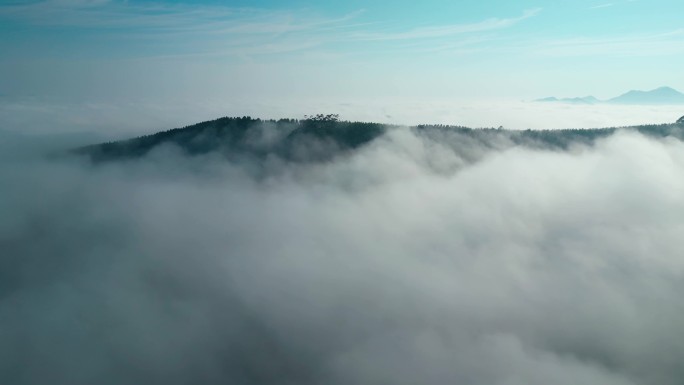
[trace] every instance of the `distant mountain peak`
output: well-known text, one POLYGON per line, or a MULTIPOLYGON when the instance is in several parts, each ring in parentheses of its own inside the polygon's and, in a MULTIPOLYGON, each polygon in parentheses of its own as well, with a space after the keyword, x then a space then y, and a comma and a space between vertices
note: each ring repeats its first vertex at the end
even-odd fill
POLYGON ((557 102, 577 104, 591 104, 600 103, 625 104, 684 104, 684 94, 671 87, 663 86, 649 91, 637 90, 631 90, 619 96, 606 100, 600 100, 592 96, 568 98, 562 98, 550 97, 534 100, 537 102, 557 102))
POLYGON ((631 94, 682 94, 673 88, 667 86, 663 86, 649 91, 637 90, 632 90, 622 95, 631 94))
POLYGON ((632 90, 624 94, 609 100, 611 103, 634 104, 679 104, 684 103, 684 94, 670 87, 664 86, 648 91, 632 90))
POLYGON ((558 98, 554 97, 544 97, 546 98, 541 98, 534 101, 541 102, 558 102, 559 100, 558 98))
POLYGON ((564 98, 548 97, 540 99, 534 100, 537 102, 558 102, 574 104, 593 104, 601 101, 591 95, 590 96, 580 97, 568 98, 564 98))

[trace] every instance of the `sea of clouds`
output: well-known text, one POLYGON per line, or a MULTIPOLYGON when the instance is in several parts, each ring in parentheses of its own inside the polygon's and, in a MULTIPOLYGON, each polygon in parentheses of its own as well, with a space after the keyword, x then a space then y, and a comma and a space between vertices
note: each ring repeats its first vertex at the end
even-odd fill
POLYGON ((445 135, 436 140, 405 128, 395 128, 367 146, 329 162, 292 164, 272 159, 260 178, 216 155, 189 158, 172 149, 162 149, 139 161, 95 165, 74 158, 18 158, 0 165, 0 384, 473 384, 620 384, 675 385, 684 379, 684 305, 684 259, 681 240, 684 229, 684 143, 673 139, 655 140, 622 130, 597 144, 562 152, 465 144, 445 135))
POLYGON ((476 100, 427 100, 378 98, 328 101, 299 99, 262 101, 197 97, 193 100, 181 99, 140 99, 120 101, 106 101, 72 102, 32 99, 0 100, 0 130, 35 134, 82 133, 91 136, 88 140, 94 143, 93 134, 104 140, 116 140, 193 124, 223 116, 248 116, 265 119, 293 118, 302 119, 307 115, 335 113, 343 120, 373 122, 402 125, 442 124, 472 127, 503 127, 513 130, 620 127, 650 124, 672 123, 684 114, 684 105, 632 105, 604 104, 586 105, 562 103, 548 103, 502 99, 476 100))

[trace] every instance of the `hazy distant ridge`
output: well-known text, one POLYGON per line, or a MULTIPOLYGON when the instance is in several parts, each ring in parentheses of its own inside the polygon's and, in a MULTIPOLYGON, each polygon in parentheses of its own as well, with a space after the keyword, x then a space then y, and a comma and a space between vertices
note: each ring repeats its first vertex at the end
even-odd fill
POLYGON ((661 105, 684 104, 684 94, 670 87, 661 87, 650 91, 634 90, 629 91, 619 96, 605 100, 598 99, 593 96, 566 98, 548 97, 535 100, 537 102, 556 102, 576 104, 597 104, 601 103, 620 104, 650 104, 661 105))

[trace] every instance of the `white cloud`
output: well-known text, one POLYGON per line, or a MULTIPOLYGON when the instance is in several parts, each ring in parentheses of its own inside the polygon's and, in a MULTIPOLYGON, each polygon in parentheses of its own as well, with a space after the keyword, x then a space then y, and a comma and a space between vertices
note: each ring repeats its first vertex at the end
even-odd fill
MULTIPOLYGON (((337 17, 322 16, 306 10, 279 11, 253 8, 201 5, 142 4, 113 1, 104 2, 96 1, 64 0, 55 2, 44 2, 20 5, 0 5, 0 16, 22 20, 41 26, 89 29, 95 32, 130 41, 153 41, 159 43, 173 43, 174 51, 167 54, 156 52, 162 44, 155 44, 156 48, 147 51, 149 56, 256 55, 302 51, 325 46, 332 47, 341 43, 404 41, 447 38, 462 35, 488 32, 509 28, 526 19, 536 16, 542 9, 532 9, 515 18, 493 18, 471 23, 410 28, 406 27, 391 32, 379 31, 380 24, 359 22, 357 18, 365 12, 361 10, 337 17)), ((355 46, 351 51, 364 51, 363 47, 355 46)))
POLYGON ((477 23, 436 26, 417 28, 408 31, 388 32, 384 33, 380 32, 362 32, 353 37, 360 40, 368 40, 372 41, 379 40, 400 40, 427 39, 444 37, 477 32, 482 32, 496 30, 510 27, 524 20, 538 15, 542 9, 532 9, 524 12, 522 16, 515 18, 502 19, 496 18, 488 19, 477 23))
POLYGON ((682 106, 668 106, 574 105, 496 100, 469 101, 459 100, 433 100, 429 101, 385 99, 381 102, 371 99, 354 101, 334 100, 310 100, 292 101, 246 100, 213 98, 199 98, 195 100, 158 100, 142 99, 119 103, 114 102, 86 103, 13 102, 0 104, 0 124, 5 130, 35 134, 93 131, 109 138, 122 138, 186 125, 223 116, 250 116, 269 119, 290 118, 302 118, 306 115, 319 112, 338 113, 344 120, 371 121, 395 124, 447 124, 474 127, 504 127, 512 129, 542 129, 620 127, 644 124, 672 123, 684 114, 682 106))
POLYGON ((615 4, 613 3, 603 3, 605 4, 601 4, 589 7, 589 9, 599 9, 604 8, 611 7, 615 4))
POLYGON ((684 357, 682 291, 681 235, 684 228, 684 144, 674 140, 654 140, 622 132, 594 146, 563 153, 517 148, 499 152, 448 133, 437 138, 398 129, 350 157, 319 165, 287 165, 271 162, 273 174, 261 180, 249 177, 242 168, 211 157, 190 159, 162 153, 138 163, 94 167, 60 162, 0 165, 0 243, 0 383, 45 384, 139 383, 344 384, 356 383, 501 385, 505 384, 670 385, 679 384, 684 357), (476 164, 462 158, 450 146, 484 154, 476 164))
POLYGON ((664 32, 652 33, 642 33, 625 36, 580 37, 542 41, 538 44, 532 44, 529 48, 540 54, 563 57, 582 56, 606 56, 639 57, 681 55, 684 51, 682 40, 684 30, 679 29, 664 32))

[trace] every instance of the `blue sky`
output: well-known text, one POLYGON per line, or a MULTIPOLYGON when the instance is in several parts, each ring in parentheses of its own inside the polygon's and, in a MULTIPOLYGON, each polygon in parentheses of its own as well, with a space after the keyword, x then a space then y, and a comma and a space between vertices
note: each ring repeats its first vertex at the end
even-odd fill
POLYGON ((310 1, 215 1, 79 0, 19 1, 3 0, 0 6, 0 98, 7 100, 34 99, 106 102, 136 98, 162 100, 239 100, 256 104, 294 99, 335 101, 371 99, 528 99, 551 95, 572 96, 593 94, 599 97, 610 97, 631 89, 650 89, 665 85, 684 90, 684 20, 684 2, 671 0, 593 0, 551 1, 547 0, 379 1, 314 2, 310 1))

